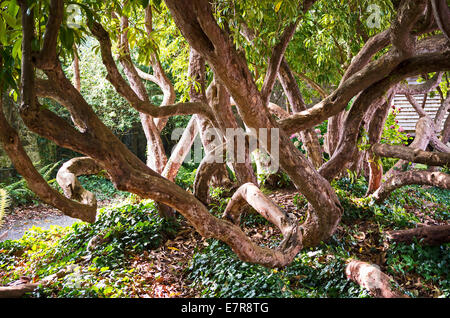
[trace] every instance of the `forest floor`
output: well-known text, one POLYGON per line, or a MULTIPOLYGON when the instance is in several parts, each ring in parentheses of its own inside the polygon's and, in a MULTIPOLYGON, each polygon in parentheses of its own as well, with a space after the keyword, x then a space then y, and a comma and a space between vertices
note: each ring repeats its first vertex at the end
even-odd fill
MULTIPOLYGON (((234 258, 231 266, 228 260, 233 257, 231 252, 216 247, 215 243, 203 238, 182 218, 175 235, 167 238, 156 248, 129 254, 126 267, 129 273, 119 275, 124 280, 124 275, 133 281, 121 286, 129 297, 212 297, 251 297, 252 294, 233 291, 229 295, 219 288, 221 280, 230 285, 237 284, 230 273, 235 271, 233 266, 238 263, 236 277, 244 276, 253 283, 258 277, 279 279, 284 287, 278 289, 264 286, 250 287, 256 290, 256 297, 273 296, 278 297, 288 289, 294 297, 349 297, 366 294, 359 292, 347 282, 343 270, 346 258, 358 259, 377 265, 397 282, 402 290, 414 297, 448 297, 449 285, 447 274, 450 261, 448 254, 449 244, 430 249, 414 246, 397 246, 386 240, 384 232, 401 227, 444 224, 448 223, 449 192, 444 193, 443 199, 435 200, 433 194, 415 199, 424 193, 425 189, 419 195, 413 190, 403 190, 402 195, 390 210, 381 210, 374 213, 350 200, 344 204, 345 214, 332 242, 327 242, 317 249, 305 252, 294 265, 287 269, 271 270, 256 266, 244 271, 242 263, 234 258), (304 291, 315 287, 323 293, 304 291), (211 244, 220 251, 215 255, 211 244), (337 263, 339 270, 333 268, 337 263), (333 287, 330 283, 338 285, 333 287)), ((57 244, 71 228, 75 220, 68 220, 58 211, 43 205, 16 208, 13 213, 7 215, 1 233, 8 229, 20 236, 24 223, 42 225, 48 228, 52 224, 69 227, 60 234, 53 229, 48 232, 48 246, 42 243, 44 249, 57 244)), ((266 222, 250 217, 241 222, 242 228, 253 241, 265 246, 276 246, 280 239, 280 234, 277 228, 266 222)), ((306 201, 293 189, 266 190, 267 195, 283 209, 295 214, 300 221, 305 219, 306 201)), ((11 282, 25 274, 29 275, 32 261, 24 259, 23 251, 13 260, 17 266, 14 273, 2 272, 1 263, 1 252, 7 253, 0 243, 0 285, 11 282)), ((98 265, 96 271, 97 278, 106 286, 111 278, 99 273, 108 273, 117 280, 112 268, 98 265)), ((101 297, 107 297, 115 292, 95 287, 98 283, 92 282, 87 295, 97 294, 101 297)), ((61 287, 59 282, 59 290, 47 291, 46 296, 57 297, 61 287)), ((25 249, 35 249, 36 240, 31 236, 32 244, 25 249)), ((101 206, 108 206, 112 202, 104 201, 101 206)), ((29 279, 36 282, 38 275, 29 279)), ((212 204, 212 211, 219 206, 212 204)), ((67 281, 63 285, 67 289, 67 281)))
MULTIPOLYGON (((65 227, 70 226, 79 220, 70 217, 65 215, 59 210, 45 204, 30 204, 32 205, 18 206, 4 216, 2 224, 0 227, 0 241, 11 240, 19 240, 24 234, 24 233, 33 227, 38 227, 44 229, 48 229, 52 226, 58 226, 65 227)), ((111 204, 112 200, 103 200, 98 203, 100 208, 101 207, 111 204)))

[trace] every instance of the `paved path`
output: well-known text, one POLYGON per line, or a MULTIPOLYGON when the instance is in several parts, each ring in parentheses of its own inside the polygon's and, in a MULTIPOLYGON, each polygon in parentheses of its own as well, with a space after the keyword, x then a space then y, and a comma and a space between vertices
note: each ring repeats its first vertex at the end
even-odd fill
POLYGON ((9 229, 0 229, 0 241, 11 240, 15 240, 20 239, 27 230, 34 226, 43 228, 44 229, 49 229, 51 225, 56 225, 64 227, 71 225, 80 220, 63 215, 59 216, 50 216, 45 218, 39 219, 35 219, 21 220, 11 225, 9 229))

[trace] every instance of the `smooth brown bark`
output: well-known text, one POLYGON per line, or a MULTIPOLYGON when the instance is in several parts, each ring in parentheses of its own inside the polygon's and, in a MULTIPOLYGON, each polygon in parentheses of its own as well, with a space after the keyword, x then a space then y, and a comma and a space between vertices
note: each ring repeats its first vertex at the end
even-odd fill
POLYGON ((288 262, 294 258, 302 248, 302 229, 294 215, 284 212, 262 193, 260 189, 253 183, 246 183, 241 186, 233 195, 226 208, 223 215, 225 219, 229 220, 235 224, 239 224, 241 212, 247 203, 266 219, 279 228, 284 238, 280 244, 280 248, 288 262))
POLYGON ((416 240, 422 245, 426 245, 435 246, 443 244, 450 242, 450 225, 438 225, 434 226, 422 226, 412 229, 393 231, 387 232, 388 239, 393 241, 407 244, 412 243, 416 240))
MULTIPOLYGON (((176 23, 191 46, 204 56, 215 73, 227 87, 228 91, 239 108, 239 112, 247 127, 257 131, 261 127, 268 129, 278 128, 268 112, 245 61, 242 56, 237 53, 227 34, 217 24, 212 14, 210 4, 206 1, 201 0, 189 1, 175 1, 169 0, 165 2, 169 8, 176 23)), ((330 235, 334 232, 342 212, 339 200, 329 184, 319 176, 311 164, 295 147, 286 135, 280 133, 280 150, 280 165, 311 203, 313 208, 306 222, 304 239, 306 244, 314 245, 330 235)))
POLYGON ((442 137, 441 141, 444 143, 448 143, 450 140, 450 116, 448 116, 444 124, 444 127, 442 133, 442 137))
MULTIPOLYGON (((196 176, 194 183, 194 194, 206 205, 209 195, 209 187, 230 184, 225 160, 217 160, 216 155, 216 147, 223 144, 224 140, 224 134, 221 130, 217 120, 213 122, 208 121, 202 117, 195 115, 199 133, 205 152, 205 156, 197 169, 196 176)), ((188 75, 193 80, 189 94, 191 101, 204 101, 210 108, 206 95, 206 66, 204 58, 194 49, 191 48, 189 60, 189 66, 188 75)), ((218 107, 228 107, 225 105, 219 105, 218 107)), ((216 118, 221 117, 216 114, 216 118)), ((224 101, 227 102, 228 98, 224 101)))
POLYGON ((421 185, 427 185, 434 186, 446 189, 450 189, 450 175, 441 172, 437 172, 417 170, 411 170, 404 172, 398 172, 394 174, 387 180, 382 184, 378 190, 373 193, 372 197, 376 203, 381 203, 389 196, 391 192, 397 189, 406 185, 410 185, 414 184, 421 185))
POLYGON ((177 174, 186 156, 189 152, 191 148, 195 138, 198 133, 198 127, 195 116, 192 116, 180 139, 172 153, 161 175, 165 177, 169 180, 174 181, 177 174))
POLYGON ((433 13, 437 24, 439 28, 449 41, 450 41, 450 9, 446 1, 444 0, 431 0, 432 7, 433 9, 433 13))
POLYGON ((372 296, 376 298, 409 298, 409 297, 392 287, 393 279, 381 271, 378 266, 367 263, 362 261, 352 260, 347 264, 346 268, 346 272, 347 278, 354 281, 369 291, 372 296))
POLYGON ((73 60, 74 86, 80 93, 81 90, 81 82, 80 73, 79 60, 77 48, 75 44, 74 43, 73 48, 74 60, 73 60))
POLYGON ((30 283, 25 283, 20 285, 12 286, 0 287, 0 298, 20 298, 24 296, 27 293, 33 292, 39 285, 40 284, 30 283))
POLYGON ((98 174, 102 169, 95 161, 88 157, 81 157, 79 158, 73 158, 62 165, 57 174, 56 179, 64 194, 67 198, 75 200, 87 205, 92 206, 95 210, 97 207, 97 201, 95 195, 89 191, 83 188, 77 177, 83 175, 89 175, 98 174))
MULTIPOLYGON (((369 140, 369 144, 373 145, 380 142, 382 135, 384 126, 389 112, 390 106, 390 102, 383 105, 383 107, 378 108, 373 115, 369 125, 368 134, 369 140)), ((370 194, 377 190, 380 186, 382 181, 383 173, 383 167, 381 162, 381 158, 369 149, 366 153, 369 169, 369 178, 368 189, 366 195, 370 194)), ((392 89, 395 91, 395 87, 392 89)))
MULTIPOLYGON (((218 127, 227 139, 227 129, 233 129, 235 130, 239 128, 232 110, 230 98, 225 86, 218 80, 214 78, 206 93, 210 105, 216 115, 216 120, 218 127)), ((227 143, 234 143, 232 166, 237 180, 239 184, 250 182, 257 184, 257 179, 252 167, 250 150, 247 143, 245 146, 244 161, 243 163, 238 160, 238 142, 237 138, 233 138, 233 140, 226 140, 227 143)))
POLYGON ((399 158, 411 162, 425 164, 432 166, 441 166, 450 165, 450 153, 434 152, 425 151, 421 149, 401 146, 397 146, 385 144, 374 144, 371 149, 375 154, 381 157, 399 158))
MULTIPOLYGON (((307 109, 301 93, 294 76, 285 59, 282 59, 279 71, 279 75, 278 77, 294 114, 307 109)), ((312 127, 300 132, 301 138, 306 150, 308 157, 317 170, 323 164, 322 151, 317 135, 312 127)))

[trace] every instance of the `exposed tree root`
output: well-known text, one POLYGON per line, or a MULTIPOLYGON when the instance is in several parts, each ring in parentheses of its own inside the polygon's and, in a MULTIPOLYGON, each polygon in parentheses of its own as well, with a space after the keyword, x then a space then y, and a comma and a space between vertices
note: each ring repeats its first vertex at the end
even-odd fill
POLYGON ((77 265, 72 264, 56 273, 48 276, 44 278, 40 281, 35 283, 30 283, 31 279, 28 277, 21 277, 18 281, 13 282, 6 286, 0 286, 0 298, 19 298, 23 297, 27 293, 32 292, 39 286, 48 284, 55 279, 61 278, 73 272, 77 265))
POLYGON ((40 284, 32 283, 22 283, 18 285, 10 286, 0 287, 0 298, 19 298, 23 297, 26 293, 34 291, 39 285, 40 284))
POLYGON ((393 231, 387 232, 388 239, 393 241, 405 243, 412 243, 416 239, 423 245, 427 245, 434 246, 439 245, 450 242, 450 225, 439 225, 435 226, 423 226, 412 229, 393 231))
POLYGON ((378 266, 357 260, 351 260, 346 267, 346 272, 347 278, 352 280, 369 291, 372 296, 378 298, 409 298, 408 296, 400 292, 393 287, 393 279, 381 271, 378 266))
POLYGON ((289 255, 293 258, 302 249, 302 229, 296 218, 293 214, 289 214, 279 209, 277 205, 264 195, 258 187, 252 183, 246 183, 240 187, 233 195, 224 212, 223 217, 235 224, 239 224, 241 211, 248 204, 254 208, 259 214, 279 228, 284 237, 284 238, 280 245, 280 249, 287 255, 289 255))

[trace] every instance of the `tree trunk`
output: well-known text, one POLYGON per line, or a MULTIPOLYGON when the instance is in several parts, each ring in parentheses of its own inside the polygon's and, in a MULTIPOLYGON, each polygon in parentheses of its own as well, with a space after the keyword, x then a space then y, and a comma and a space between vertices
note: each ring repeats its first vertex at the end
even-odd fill
POLYGON ((77 48, 75 44, 74 43, 73 48, 74 60, 73 60, 74 86, 80 93, 81 90, 81 82, 80 75, 79 60, 77 48))
MULTIPOLYGON (((200 200, 206 204, 209 193, 209 186, 217 186, 226 185, 231 183, 228 176, 228 172, 226 168, 226 163, 223 159, 222 151, 217 158, 216 153, 216 148, 223 146, 224 135, 218 126, 214 126, 208 119, 195 115, 199 133, 205 152, 205 156, 198 169, 194 183, 194 194, 199 196, 200 200), (211 165, 211 167, 206 166, 211 165)), ((206 66, 204 58, 194 49, 191 48, 189 60, 189 68, 188 73, 190 78, 194 80, 189 93, 191 101, 207 101, 206 92, 206 66)))
MULTIPOLYGON (((216 115, 216 121, 222 133, 225 133, 225 139, 229 136, 227 133, 227 129, 235 130, 239 128, 233 113, 231 106, 230 97, 224 85, 215 77, 208 89, 206 93, 209 102, 216 115)), ((226 140, 227 143, 233 143, 233 156, 231 164, 235 173, 239 185, 250 182, 257 184, 257 179, 253 170, 250 151, 247 143, 244 144, 245 149, 240 149, 244 151, 244 160, 238 160, 238 153, 239 153, 237 137, 232 140, 226 140)))
POLYGON ((239 188, 233 195, 224 212, 223 217, 233 223, 238 225, 240 222, 240 216, 243 209, 248 203, 251 206, 266 219, 279 228, 284 238, 280 245, 281 252, 282 250, 288 259, 295 257, 302 248, 302 230, 296 218, 293 214, 289 214, 279 209, 270 199, 266 197, 256 185, 252 183, 246 183, 239 188))
POLYGON ((26 293, 33 292, 39 285, 40 284, 28 283, 18 285, 14 286, 0 287, 0 298, 19 298, 23 297, 26 293))
POLYGON ((443 127, 441 141, 445 144, 447 144, 450 140, 450 115, 449 115, 446 120, 444 124, 444 129, 443 127))
POLYGON ((369 173, 370 173, 369 177, 368 188, 366 194, 366 196, 371 194, 377 190, 381 185, 382 184, 383 172, 383 166, 381 162, 381 158, 377 156, 370 152, 369 153, 369 160, 368 158, 369 166, 369 173))
MULTIPOLYGON (((283 59, 281 63, 278 77, 294 114, 306 110, 306 106, 296 80, 285 59, 283 59)), ((317 135, 312 127, 300 132, 301 138, 309 159, 315 168, 318 169, 323 164, 322 151, 317 135)))
MULTIPOLYGON (((388 116, 391 102, 394 95, 394 92, 387 102, 377 109, 374 114, 369 124, 368 135, 369 140, 368 141, 370 145, 372 145, 380 142, 382 135, 387 116, 388 116)), ((370 149, 366 152, 367 154, 367 160, 369 168, 369 179, 368 188, 366 196, 371 194, 379 188, 382 182, 383 174, 383 168, 381 158, 370 149)), ((395 87, 391 90, 395 92, 395 87)))
POLYGON ((180 139, 174 149, 161 175, 165 177, 169 180, 174 181, 179 170, 186 156, 189 152, 196 137, 198 133, 198 126, 196 122, 196 116, 192 116, 180 139))
POLYGON ((416 240, 422 245, 427 245, 434 246, 444 244, 450 242, 450 225, 437 225, 435 226, 422 226, 412 229, 393 231, 387 232, 388 239, 393 241, 405 243, 407 244, 412 243, 416 240))

